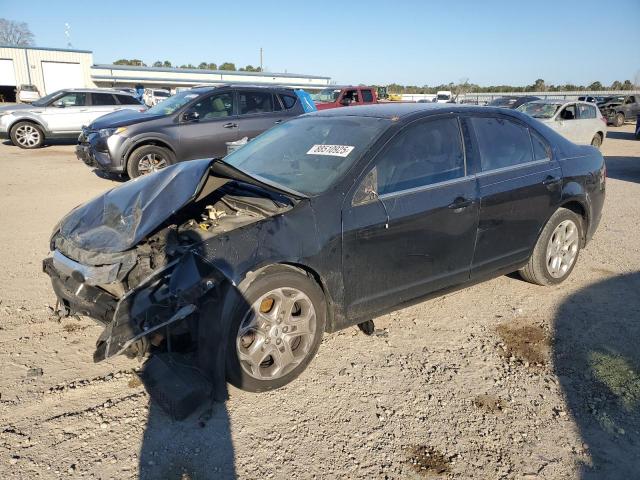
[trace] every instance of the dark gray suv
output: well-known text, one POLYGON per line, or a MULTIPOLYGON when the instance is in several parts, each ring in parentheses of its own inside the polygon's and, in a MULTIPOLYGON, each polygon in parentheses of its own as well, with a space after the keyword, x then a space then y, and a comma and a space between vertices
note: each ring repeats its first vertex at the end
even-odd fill
POLYGON ((88 165, 108 172, 127 173, 132 178, 158 170, 176 162, 208 157, 224 157, 227 150, 226 143, 246 137, 251 139, 273 126, 305 112, 293 89, 277 87, 225 85, 226 86, 196 88, 180 92, 144 112, 121 111, 101 117, 82 130, 76 149, 76 155, 88 165))

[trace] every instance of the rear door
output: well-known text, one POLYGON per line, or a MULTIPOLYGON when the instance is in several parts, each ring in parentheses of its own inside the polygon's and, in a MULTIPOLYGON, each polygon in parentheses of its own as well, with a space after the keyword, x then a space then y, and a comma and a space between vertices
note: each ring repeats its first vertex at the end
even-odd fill
POLYGON ((585 144, 591 144, 595 134, 603 127, 603 122, 597 118, 596 106, 584 103, 579 103, 577 106, 577 114, 578 118, 576 122, 579 124, 578 135, 575 141, 576 143, 585 144))
POLYGON ((238 125, 239 131, 238 138, 242 138, 247 137, 249 140, 257 136, 275 125, 280 124, 286 117, 285 113, 278 97, 268 90, 262 91, 240 90, 237 92, 238 104, 238 125))
POLYGON ((201 98, 180 115, 179 120, 181 124, 179 130, 179 136, 180 142, 178 156, 180 160, 188 160, 201 158, 224 157, 227 151, 226 142, 236 141, 239 137, 238 118, 235 111, 233 91, 228 91, 206 96, 201 98))
POLYGON ((107 92, 93 92, 90 94, 91 100, 91 105, 88 112, 89 122, 84 124, 87 125, 97 118, 112 112, 119 108, 120 108, 114 94, 107 92))
POLYGON ((363 104, 370 104, 374 103, 375 96, 374 95, 372 90, 368 88, 362 88, 361 90, 360 88, 361 99, 363 104))
POLYGON ((478 234, 471 272, 472 279, 510 267, 528 258, 546 221, 556 209, 561 199, 562 174, 558 162, 552 158, 551 148, 543 138, 525 124, 513 119, 499 116, 472 116, 468 120, 475 134, 474 143, 480 157, 480 172, 477 176, 479 189, 480 203, 478 234))
POLYGON ((407 126, 393 138, 377 156, 369 172, 356 188, 355 193, 347 195, 343 211, 343 272, 348 315, 351 319, 366 316, 452 284, 468 280, 478 221, 478 203, 475 177, 466 170, 464 148, 458 120, 455 116, 445 116, 435 119, 419 120, 407 126))

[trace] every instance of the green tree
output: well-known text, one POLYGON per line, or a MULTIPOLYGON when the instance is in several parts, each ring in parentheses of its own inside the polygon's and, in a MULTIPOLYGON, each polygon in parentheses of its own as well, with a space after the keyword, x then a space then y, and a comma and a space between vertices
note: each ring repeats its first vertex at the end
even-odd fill
POLYGON ((155 61, 153 64, 153 67, 163 67, 163 62, 159 61, 155 61))
POLYGON ((170 61, 166 60, 164 61, 162 66, 166 68, 170 68, 172 67, 172 63, 170 61))
POLYGON ((625 80, 623 84, 622 85, 622 90, 634 90, 634 86, 632 82, 629 80, 625 80))
POLYGON ((228 62, 224 62, 219 66, 219 70, 236 71, 236 67, 234 63, 228 62))
POLYGON ((613 82, 610 87, 611 90, 621 90, 622 88, 622 83, 616 80, 616 81, 613 82))
POLYGON ((179 68, 184 69, 196 69, 196 67, 194 65, 189 63, 190 64, 184 64, 179 67, 179 68))
POLYGON ((592 83, 586 88, 589 90, 595 90, 597 91, 604 90, 604 88, 600 81, 596 81, 592 83))
POLYGON ((114 62, 112 63, 115 65, 121 65, 140 66, 147 66, 142 60, 136 59, 121 59, 114 62))

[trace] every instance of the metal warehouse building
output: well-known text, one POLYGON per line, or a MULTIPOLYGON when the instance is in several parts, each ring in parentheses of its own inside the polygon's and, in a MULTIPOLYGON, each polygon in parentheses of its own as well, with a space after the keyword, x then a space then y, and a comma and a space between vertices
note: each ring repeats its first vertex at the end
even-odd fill
POLYGON ((15 90, 18 85, 34 84, 42 95, 64 88, 93 87, 131 87, 138 86, 173 89, 180 87, 188 87, 198 84, 208 84, 212 85, 228 83, 275 84, 314 90, 323 88, 330 84, 330 77, 286 73, 250 72, 147 67, 116 65, 94 65, 92 51, 49 48, 0 46, 0 101, 15 102, 15 90))

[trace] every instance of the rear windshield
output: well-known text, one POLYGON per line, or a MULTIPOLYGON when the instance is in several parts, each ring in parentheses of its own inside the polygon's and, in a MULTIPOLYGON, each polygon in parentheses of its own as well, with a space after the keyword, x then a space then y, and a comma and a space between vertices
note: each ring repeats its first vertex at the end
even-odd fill
POLYGON ((329 118, 325 117, 303 117, 292 120, 278 127, 271 129, 252 140, 245 146, 225 157, 225 162, 255 178, 283 186, 289 189, 308 195, 318 194, 326 190, 349 169, 390 125, 390 120, 366 117, 345 116, 329 118))
POLYGON ((512 105, 516 103, 517 99, 515 98, 502 97, 493 100, 487 104, 487 106, 502 107, 507 107, 512 105))

